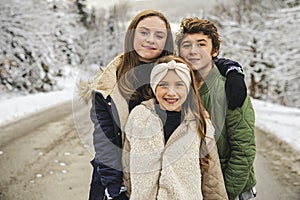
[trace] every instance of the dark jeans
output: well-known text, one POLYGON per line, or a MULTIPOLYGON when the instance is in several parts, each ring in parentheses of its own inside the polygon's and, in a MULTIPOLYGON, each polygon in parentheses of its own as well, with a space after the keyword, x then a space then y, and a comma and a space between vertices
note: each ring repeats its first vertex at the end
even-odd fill
POLYGON ((89 200, 103 200, 105 192, 104 191, 105 189, 102 184, 100 178, 100 176, 97 171, 97 166, 93 159, 91 162, 91 163, 93 167, 92 179, 90 185, 89 200))

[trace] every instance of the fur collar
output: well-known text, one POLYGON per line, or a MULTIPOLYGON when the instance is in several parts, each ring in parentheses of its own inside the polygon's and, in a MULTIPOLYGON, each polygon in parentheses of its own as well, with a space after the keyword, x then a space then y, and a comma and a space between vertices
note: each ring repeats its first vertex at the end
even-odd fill
POLYGON ((89 82, 79 81, 79 82, 77 86, 79 96, 82 99, 87 103, 91 100, 91 94, 93 90, 95 90, 101 93, 104 97, 105 98, 112 93, 116 84, 117 80, 116 74, 117 68, 121 61, 121 55, 119 55, 112 60, 103 71, 99 71, 94 78, 88 81, 89 82))

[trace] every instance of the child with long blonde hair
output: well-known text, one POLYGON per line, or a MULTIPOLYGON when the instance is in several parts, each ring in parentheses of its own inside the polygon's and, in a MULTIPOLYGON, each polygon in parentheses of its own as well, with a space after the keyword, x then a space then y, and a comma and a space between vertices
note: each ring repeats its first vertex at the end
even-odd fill
POLYGON ((147 199, 147 200, 202 199, 201 180, 201 168, 208 168, 208 164, 209 155, 201 156, 202 150, 208 150, 204 141, 207 133, 212 137, 214 130, 209 121, 208 116, 200 101, 192 70, 187 62, 181 58, 176 56, 166 56, 158 59, 153 68, 150 77, 150 85, 155 97, 142 103, 134 108, 129 115, 125 130, 126 139, 128 143, 129 157, 129 167, 131 192, 130 199, 138 200, 147 199))

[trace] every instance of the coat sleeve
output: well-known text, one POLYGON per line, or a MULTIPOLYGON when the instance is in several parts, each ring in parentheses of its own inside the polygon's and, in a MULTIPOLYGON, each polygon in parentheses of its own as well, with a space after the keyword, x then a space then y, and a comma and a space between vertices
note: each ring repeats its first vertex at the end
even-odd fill
POLYGON ((161 165, 161 153, 164 146, 163 135, 161 131, 161 127, 157 118, 153 116, 150 110, 146 109, 143 105, 139 105, 134 108, 130 114, 127 122, 125 128, 126 138, 129 144, 130 148, 129 157, 128 156, 129 166, 130 182, 131 190, 130 199, 148 199, 146 200, 156 199, 158 188, 159 182, 158 184, 161 165))
POLYGON ((104 187, 108 189, 109 194, 113 197, 118 196, 122 182, 122 164, 121 135, 119 138, 116 133, 116 128, 113 116, 110 108, 112 101, 108 98, 104 99, 101 93, 93 91, 92 96, 92 105, 91 109, 90 114, 91 119, 94 124, 93 140, 95 152, 95 162, 97 166, 97 172, 99 173, 101 181, 104 187))
MULTIPOLYGON (((208 152, 210 157, 209 162, 208 168, 201 168, 202 178, 202 191, 203 199, 208 200, 228 200, 228 198, 225 187, 222 170, 221 169, 219 157, 215 140, 214 135, 215 130, 209 120, 207 120, 208 122, 207 135, 206 133, 205 143, 207 146, 208 152)), ((200 159, 202 155, 200 153, 200 159)))
POLYGON ((254 132, 254 111, 249 97, 247 97, 242 107, 234 110, 228 110, 226 121, 228 135, 228 139, 231 151, 231 155, 228 161, 228 166, 223 170, 227 194, 228 192, 229 199, 234 199, 242 192, 246 185, 250 175, 250 171, 253 165, 255 157, 256 151, 255 139, 254 132))

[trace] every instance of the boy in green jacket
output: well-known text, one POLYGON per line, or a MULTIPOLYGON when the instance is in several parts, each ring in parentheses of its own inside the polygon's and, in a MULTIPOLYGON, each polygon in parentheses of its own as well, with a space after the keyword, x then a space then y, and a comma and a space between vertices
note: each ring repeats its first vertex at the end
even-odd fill
POLYGON ((254 112, 250 98, 247 96, 242 106, 238 107, 233 110, 229 110, 227 106, 228 100, 225 93, 225 79, 218 70, 213 61, 218 56, 221 41, 215 25, 211 21, 195 18, 186 18, 181 21, 181 26, 176 38, 176 42, 180 56, 191 63, 194 69, 195 75, 199 84, 199 91, 203 105, 210 114, 211 118, 216 130, 216 136, 218 151, 227 192, 230 200, 244 200, 254 198, 256 194, 255 188, 256 182, 253 165, 256 152, 254 129, 254 125, 255 117, 254 112))

